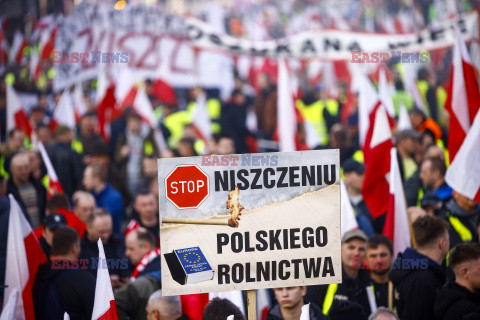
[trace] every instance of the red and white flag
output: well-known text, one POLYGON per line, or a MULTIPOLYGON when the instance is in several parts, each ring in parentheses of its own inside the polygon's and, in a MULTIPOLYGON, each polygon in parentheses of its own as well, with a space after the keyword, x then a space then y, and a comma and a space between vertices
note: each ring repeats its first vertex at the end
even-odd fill
POLYGON ((21 61, 24 56, 24 51, 27 46, 27 42, 23 34, 18 30, 15 32, 12 44, 10 51, 9 60, 12 63, 16 64, 20 64, 21 61))
POLYGON ((54 49, 56 33, 58 29, 58 26, 56 26, 52 25, 41 32, 40 38, 40 42, 39 46, 40 50, 40 57, 42 61, 44 60, 48 60, 50 57, 54 49))
MULTIPOLYGON (((104 268, 104 263, 99 263, 97 271, 96 287, 95 292, 94 305, 92 315, 92 320, 118 320, 118 316, 109 273, 108 268, 104 268)), ((100 238, 97 243, 99 251, 99 258, 100 262, 106 261, 106 257, 104 251, 104 247, 100 238)))
POLYGON ((65 89, 61 96, 59 101, 53 113, 53 118, 57 124, 66 126, 73 130, 75 129, 76 123, 75 114, 74 109, 73 98, 69 90, 65 89))
POLYGON ((353 230, 358 229, 358 224, 356 218, 355 213, 349 198, 345 184, 342 179, 340 183, 341 189, 341 234, 342 238, 346 232, 353 230))
POLYGON ((387 212, 389 195, 389 184, 387 175, 390 171, 390 151, 393 146, 389 120, 384 107, 381 104, 376 107, 372 123, 373 127, 371 139, 369 145, 370 150, 365 160, 366 169, 362 192, 364 199, 374 218, 376 218, 387 212))
POLYGON ((83 90, 81 84, 82 83, 77 83, 75 86, 73 93, 73 104, 74 108, 75 120, 78 122, 82 116, 86 113, 87 113, 88 109, 84 99, 83 90))
POLYGON ((453 50, 453 59, 451 75, 445 108, 450 114, 450 123, 448 141, 448 147, 450 160, 453 161, 480 107, 480 94, 477 80, 475 74, 475 70, 473 66, 464 41, 459 31, 456 29, 457 38, 453 50))
POLYGON ((0 27, 0 65, 6 65, 8 58, 9 47, 8 44, 7 40, 2 28, 0 27))
POLYGON ((400 172, 397 156, 397 149, 392 147, 390 155, 391 161, 390 170, 389 189, 390 193, 388 203, 388 209, 385 223, 383 233, 386 236, 393 242, 394 256, 395 258, 399 252, 403 252, 407 248, 411 246, 411 239, 410 230, 408 222, 406 203, 403 185, 400 172))
POLYGON ((22 212, 20 207, 13 196, 9 194, 10 204, 10 208, 8 230, 5 279, 4 304, 6 306, 13 291, 18 290, 21 294, 18 299, 15 311, 15 320, 35 320, 34 306, 33 302, 32 291, 36 276, 39 266, 47 262, 47 260, 39 243, 28 221, 22 212))
POLYGON ((278 87, 277 110, 277 132, 279 139, 279 148, 281 152, 296 151, 296 136, 297 128, 295 109, 292 88, 290 84, 290 80, 286 63, 284 59, 280 59, 278 65, 278 87))
POLYGON ((473 199, 480 203, 480 119, 480 112, 478 112, 470 129, 454 160, 449 167, 446 173, 445 179, 448 185, 461 194, 470 199, 473 199))
POLYGON ((43 162, 45 165, 47 170, 48 180, 49 182, 47 192, 47 197, 51 197, 54 194, 58 193, 63 194, 64 192, 54 168, 46 151, 42 143, 43 142, 38 141, 37 145, 41 155, 43 162))
POLYGON ((6 109, 6 125, 7 133, 13 129, 18 128, 22 129, 27 136, 31 137, 33 131, 29 122, 27 114, 21 103, 20 99, 17 94, 13 87, 9 83, 6 86, 6 98, 7 102, 6 109))
POLYGON ((258 320, 262 320, 266 319, 268 312, 271 307, 271 303, 269 294, 268 293, 267 289, 258 289, 257 292, 257 302, 256 300, 257 308, 257 318, 258 320))
POLYGON ((378 82, 379 87, 378 90, 379 98, 381 102, 385 107, 389 115, 389 116, 394 117, 395 115, 394 107, 390 91, 386 74, 384 68, 381 68, 379 72, 379 84, 378 82))
POLYGON ((35 47, 32 47, 30 51, 30 55, 29 70, 29 74, 32 81, 38 81, 40 74, 40 57, 39 53, 35 47))

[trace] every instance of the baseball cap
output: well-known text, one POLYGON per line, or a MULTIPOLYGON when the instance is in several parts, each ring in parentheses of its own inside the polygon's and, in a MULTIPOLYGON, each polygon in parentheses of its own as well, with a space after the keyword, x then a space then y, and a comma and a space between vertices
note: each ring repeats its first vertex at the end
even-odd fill
POLYGON ((361 163, 357 161, 350 158, 351 159, 346 160, 343 165, 343 169, 344 173, 355 172, 358 174, 363 174, 365 170, 365 166, 361 163))
POLYGON ((54 229, 61 227, 65 227, 67 225, 66 220, 66 218, 62 215, 58 213, 54 212, 52 212, 44 218, 44 223, 45 227, 51 230, 54 229))
POLYGON ((343 237, 342 238, 342 243, 344 243, 356 238, 366 241, 368 239, 366 235, 362 230, 357 229, 355 230, 351 230, 345 233, 343 237))

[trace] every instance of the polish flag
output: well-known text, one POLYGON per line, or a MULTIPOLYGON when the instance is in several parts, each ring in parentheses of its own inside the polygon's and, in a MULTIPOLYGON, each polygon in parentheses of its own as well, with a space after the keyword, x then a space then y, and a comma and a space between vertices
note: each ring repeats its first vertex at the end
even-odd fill
POLYGON ((379 86, 378 90, 379 98, 380 102, 384 105, 387 111, 389 116, 394 117, 395 115, 394 107, 387 79, 386 73, 384 68, 381 68, 379 72, 379 86))
POLYGON ((203 294, 198 294, 182 295, 180 296, 183 314, 187 316, 191 320, 202 320, 202 316, 204 312, 205 307, 209 301, 209 293, 201 293, 203 294))
POLYGON ((40 56, 41 60, 48 60, 50 57, 54 49, 56 33, 58 29, 58 26, 53 26, 55 27, 45 29, 41 34, 40 37, 40 56))
POLYGON ((38 81, 40 74, 40 57, 39 53, 35 47, 32 47, 30 51, 31 57, 30 55, 30 60, 29 71, 30 79, 34 81, 38 81))
POLYGON ((457 38, 453 50, 453 59, 447 99, 445 104, 445 108, 450 114, 450 124, 448 140, 448 148, 451 161, 454 159, 480 107, 480 94, 474 68, 473 66, 463 38, 457 28, 456 32, 457 38))
POLYGON ((98 120, 100 133, 105 141, 109 141, 110 137, 110 123, 114 120, 115 116, 115 108, 116 102, 114 92, 114 85, 111 85, 105 92, 103 98, 97 107, 98 120))
POLYGON ((346 232, 353 230, 358 229, 358 225, 353 208, 348 195, 345 183, 344 183, 342 179, 340 183, 341 187, 341 234, 342 238, 346 232))
POLYGON ((25 38, 21 32, 17 30, 15 32, 12 44, 10 51, 9 59, 11 63, 21 64, 20 63, 24 55, 24 51, 27 46, 27 42, 25 38))
POLYGON ((35 320, 34 306, 32 295, 32 291, 35 279, 39 266, 47 262, 46 258, 37 239, 34 234, 32 228, 22 212, 18 204, 13 196, 9 194, 10 204, 10 208, 8 230, 5 278, 4 305, 7 305, 9 298, 15 290, 21 293, 18 298, 15 311, 15 320, 35 320))
POLYGON ((82 116, 86 113, 87 113, 88 109, 84 99, 83 91, 82 87, 80 83, 77 83, 74 88, 73 95, 73 105, 74 109, 75 119, 78 122, 82 116))
POLYGON ((412 63, 405 63, 400 65, 403 67, 402 79, 404 86, 405 91, 410 94, 413 98, 417 107, 426 113, 426 108, 425 103, 419 91, 417 84, 417 74, 418 70, 416 65, 412 63))
POLYGON ((0 320, 16 320, 15 315, 17 307, 18 301, 20 295, 18 290, 17 289, 13 289, 8 298, 8 301, 6 305, 4 303, 3 308, 3 309, 0 316, 0 320))
POLYGON ((203 91, 196 99, 195 107, 192 116, 192 124, 197 134, 200 138, 206 142, 208 142, 212 136, 211 121, 210 117, 208 113, 207 103, 207 99, 206 95, 203 91))
POLYGON ((143 120, 152 128, 153 132, 153 136, 158 148, 160 152, 165 152, 168 148, 167 144, 162 133, 160 132, 157 119, 156 119, 154 111, 149 98, 147 94, 146 95, 145 85, 142 84, 137 90, 134 102, 133 103, 133 107, 143 120))
MULTIPOLYGON (((108 268, 104 268, 102 263, 101 265, 99 262, 99 266, 97 270, 97 274, 95 294, 93 311, 91 320, 118 320, 117 310, 114 297, 109 273, 108 268)), ((99 261, 106 261, 106 257, 104 251, 104 247, 100 238, 97 243, 99 251, 99 261)))
POLYGON ((73 99, 69 89, 65 89, 62 94, 58 103, 53 113, 53 118, 57 124, 66 126, 73 130, 75 129, 76 123, 75 114, 74 110, 73 99))
POLYGON ((364 181, 362 189, 362 193, 365 201, 373 217, 376 218, 387 212, 389 195, 389 185, 387 175, 390 170, 390 151, 393 146, 389 120, 384 107, 381 104, 376 107, 372 123, 373 127, 371 139, 369 143, 369 149, 368 157, 365 157, 365 162, 366 168, 364 181))
POLYGON ((296 151, 296 138, 297 126, 294 102, 293 99, 293 93, 291 89, 290 80, 286 63, 284 59, 280 59, 278 65, 278 87, 277 110, 277 132, 279 139, 280 152, 296 151))
POLYGON ((43 142, 38 141, 37 144, 39 150, 44 164, 46 166, 49 183, 47 191, 47 197, 49 198, 54 194, 58 193, 63 194, 64 192, 54 168, 46 151, 42 143, 43 142))
POLYGON ((480 203, 480 147, 480 112, 478 112, 471 127, 458 152, 456 157, 447 170, 445 179, 448 185, 461 194, 480 203))
POLYGON ((256 297, 257 297, 256 301, 257 309, 257 319, 262 320, 266 319, 269 309, 271 308, 271 304, 270 297, 268 293, 267 289, 259 289, 258 288, 256 297))
POLYGON ((8 58, 9 47, 8 44, 7 40, 2 28, 0 26, 0 65, 6 65, 8 58))
POLYGON ((22 129, 27 136, 30 137, 33 131, 29 122, 27 114, 25 110, 22 106, 19 98, 16 92, 10 84, 6 84, 6 98, 7 102, 6 109, 7 109, 6 114, 7 114, 6 121, 6 125, 7 133, 13 129, 18 128, 22 129))
POLYGON ((397 156, 397 152, 396 148, 392 148, 390 152, 391 165, 390 166, 389 189, 390 193, 388 203, 388 209, 385 223, 383 233, 386 236, 393 242, 394 256, 395 258, 399 252, 403 252, 407 248, 411 246, 411 238, 407 212, 405 196, 397 156))
POLYGON ((408 129, 412 129, 412 124, 407 110, 404 104, 402 103, 401 102, 399 109, 400 109, 399 112, 397 126, 397 130, 400 131, 408 129))

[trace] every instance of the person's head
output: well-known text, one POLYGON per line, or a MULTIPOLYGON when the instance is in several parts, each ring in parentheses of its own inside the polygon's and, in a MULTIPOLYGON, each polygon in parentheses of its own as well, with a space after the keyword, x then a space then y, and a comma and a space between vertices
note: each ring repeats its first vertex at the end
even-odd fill
POLYGON ((233 315, 235 320, 245 320, 245 317, 241 311, 234 303, 227 299, 214 298, 205 306, 203 317, 202 315, 202 320, 225 320, 228 316, 233 315))
POLYGON ((80 120, 79 126, 80 128, 80 132, 82 135, 89 136, 93 135, 95 129, 97 118, 96 114, 93 112, 86 112, 88 113, 84 114, 80 120))
POLYGON ((429 189, 435 189, 439 187, 443 184, 446 171, 446 166, 444 161, 439 158, 426 158, 421 165, 419 177, 421 179, 424 186, 429 189))
POLYGON ((421 208, 425 210, 427 215, 433 216, 438 214, 438 213, 442 206, 442 202, 438 196, 435 193, 431 192, 426 192, 421 200, 420 205, 421 203, 421 208))
POLYGON ((388 308, 383 307, 379 307, 378 309, 369 316, 368 320, 399 320, 399 318, 396 313, 392 310, 388 308))
POLYGON ((15 128, 9 132, 8 143, 9 148, 14 152, 18 152, 19 151, 23 148, 24 144, 25 136, 24 132, 21 129, 15 128))
POLYGON ((103 186, 107 181, 107 172, 104 167, 104 166, 97 164, 91 164, 85 169, 83 179, 82 181, 85 188, 90 191, 95 189, 98 186, 103 186))
POLYGON ((462 243, 455 246, 450 253, 448 257, 448 266, 454 271, 456 282, 473 292, 480 290, 480 244, 476 243, 462 243))
POLYGON ((43 238, 44 238, 48 245, 52 246, 54 233, 58 228, 66 227, 67 225, 66 218, 62 215, 55 212, 52 212, 44 218, 44 228, 42 232, 43 238))
POLYGON ((397 133, 396 140, 396 145, 399 150, 399 152, 402 151, 410 156, 414 156, 416 152, 420 145, 421 134, 417 131, 412 129, 407 129, 401 131, 397 133))
POLYGON ((333 148, 348 147, 351 143, 350 138, 350 134, 349 130, 347 126, 339 123, 336 123, 331 127, 329 135, 330 137, 330 146, 333 148))
POLYGON ((80 252, 80 242, 78 234, 76 230, 70 227, 66 227, 62 228, 59 228, 54 232, 52 244, 52 256, 61 257, 65 259, 72 260, 78 259, 80 252))
POLYGON ((287 287, 275 288, 273 289, 275 296, 276 300, 277 300, 281 310, 287 310, 300 309, 304 304, 304 297, 306 294, 307 290, 306 286, 296 286, 294 287, 287 287))
POLYGON ((361 191, 364 179, 365 166, 362 164, 352 159, 347 159, 343 165, 344 175, 345 179, 345 183, 348 189, 349 193, 353 193, 353 195, 357 195, 361 194, 361 191))
POLYGON ((235 144, 233 139, 227 136, 221 135, 223 136, 219 136, 216 140, 216 148, 215 153, 219 155, 226 155, 235 153, 235 144))
POLYGON ((10 167, 11 176, 13 180, 16 185, 22 185, 26 184, 29 180, 30 174, 31 174, 31 170, 28 157, 25 153, 17 153, 12 157, 10 167))
POLYGON ((85 224, 88 218, 93 212, 96 206, 96 202, 94 197, 91 193, 83 191, 78 191, 73 194, 72 198, 74 206, 73 209, 74 214, 78 216, 85 224))
POLYGON ((149 220, 157 216, 157 204, 155 196, 151 191, 147 189, 145 190, 141 190, 137 195, 134 202, 134 208, 137 212, 142 220, 147 219, 149 220))
POLYGON ((232 93, 232 100, 234 104, 241 106, 245 104, 246 102, 246 97, 242 90, 238 88, 236 89, 234 89, 232 93))
POLYGON ((34 107, 33 107, 30 113, 30 118, 33 122, 36 125, 41 124, 43 120, 45 117, 45 108, 37 106, 36 106, 34 107))
POLYGON ((460 208, 465 209, 463 210, 471 211, 475 210, 478 204, 478 202, 467 197, 458 192, 459 191, 453 190, 452 195, 455 200, 460 208))
POLYGON ((418 129, 422 123, 426 120, 426 116, 425 115, 420 109, 416 108, 415 108, 410 111, 409 110, 409 115, 412 125, 412 126, 414 129, 418 129))
POLYGON ((195 143, 195 138, 185 137, 179 141, 177 148, 177 150, 181 157, 189 157, 196 156, 197 154, 194 147, 195 143))
POLYGON ((128 114, 126 118, 127 130, 135 134, 139 134, 141 129, 142 122, 141 121, 141 117, 137 114, 133 112, 129 114, 128 114))
POLYGON ((388 273, 392 265, 393 249, 393 245, 391 241, 387 237, 383 235, 376 234, 369 237, 367 242, 367 246, 366 257, 367 263, 372 273, 382 276, 388 273))
POLYGON ((439 260, 443 260, 447 254, 450 246, 449 233, 448 234, 449 225, 446 221, 438 217, 425 215, 418 218, 412 225, 412 228, 417 250, 428 251, 437 256, 439 260))
POLYGON ((44 146, 51 144, 52 140, 52 133, 51 129, 47 126, 43 124, 41 124, 37 126, 36 133, 38 139, 44 146))
POLYGON ((74 135, 73 130, 66 126, 62 125, 60 125, 56 130, 55 136, 56 134, 56 140, 61 143, 70 145, 72 142, 74 138, 74 135))
POLYGON ((91 242, 96 242, 100 238, 103 244, 107 243, 111 236, 113 231, 113 222, 112 218, 110 214, 106 209, 102 208, 96 208, 88 217, 86 223, 88 237, 91 242))
POLYGON ((138 228, 131 231, 126 235, 125 240, 125 248, 126 246, 125 256, 129 258, 133 265, 136 265, 143 257, 146 254, 155 248, 158 240, 156 240, 154 235, 149 231, 143 228, 138 228))
POLYGON ((342 264, 343 268, 354 269, 358 269, 365 257, 367 237, 363 231, 359 230, 352 230, 345 233, 342 238, 341 252, 342 264))
POLYGON ((433 144, 425 148, 424 154, 424 158, 426 159, 431 158, 438 158, 445 162, 445 154, 442 148, 435 144, 433 144))
POLYGON ((47 200, 46 205, 46 212, 49 213, 55 212, 59 209, 70 210, 70 206, 68 197, 65 194, 55 193, 47 200))
POLYGON ((162 296, 161 289, 153 293, 149 298, 148 303, 146 307, 147 315, 147 320, 176 320, 182 316, 182 311, 180 297, 178 296, 162 296))

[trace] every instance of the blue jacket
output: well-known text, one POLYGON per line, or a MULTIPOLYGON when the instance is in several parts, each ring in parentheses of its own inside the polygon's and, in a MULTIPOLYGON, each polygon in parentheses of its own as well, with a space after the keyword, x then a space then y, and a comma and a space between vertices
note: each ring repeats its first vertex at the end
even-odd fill
POLYGON ((117 236, 121 236, 120 228, 124 212, 123 202, 123 198, 121 194, 108 183, 107 182, 105 189, 99 193, 91 192, 95 198, 98 207, 107 209, 111 215, 113 220, 113 231, 117 236))

